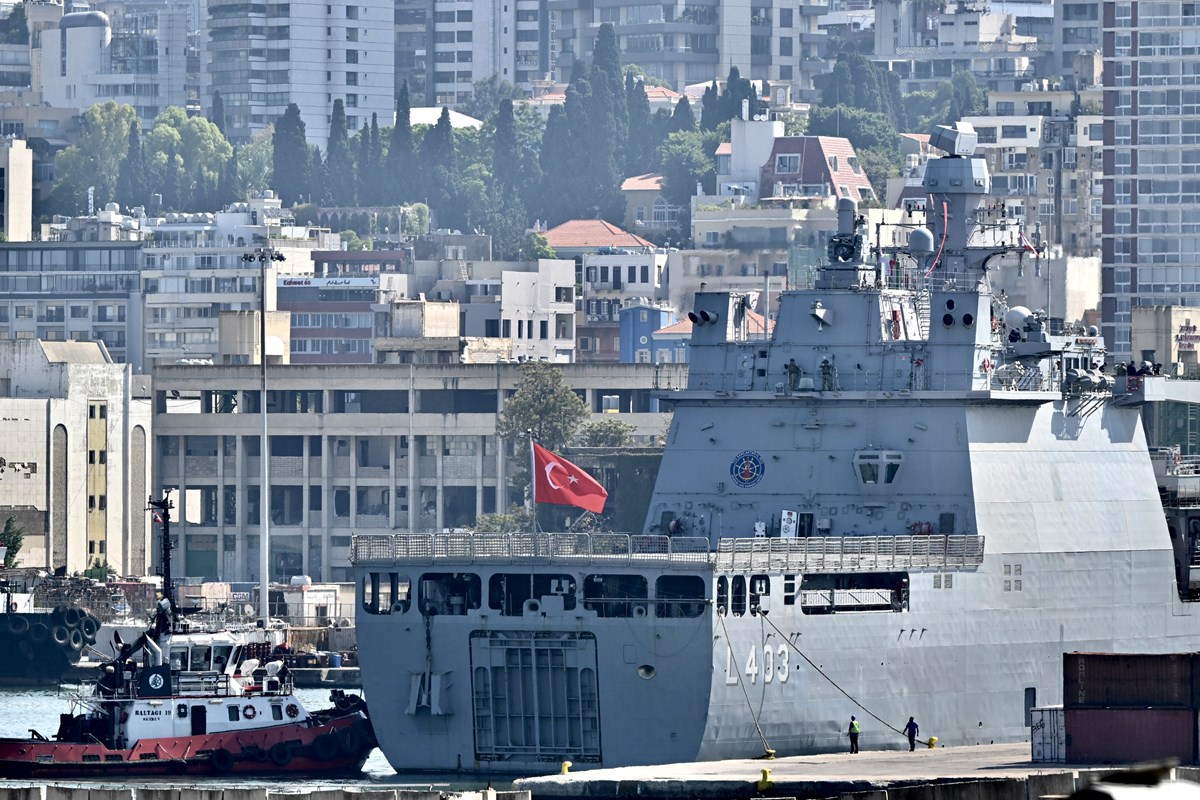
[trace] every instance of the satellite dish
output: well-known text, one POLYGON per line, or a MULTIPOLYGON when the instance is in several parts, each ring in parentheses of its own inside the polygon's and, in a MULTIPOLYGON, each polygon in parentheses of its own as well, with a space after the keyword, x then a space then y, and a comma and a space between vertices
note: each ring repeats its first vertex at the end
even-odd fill
POLYGON ((254 608, 252 604, 248 603, 243 606, 243 613, 248 616, 254 615, 254 608))

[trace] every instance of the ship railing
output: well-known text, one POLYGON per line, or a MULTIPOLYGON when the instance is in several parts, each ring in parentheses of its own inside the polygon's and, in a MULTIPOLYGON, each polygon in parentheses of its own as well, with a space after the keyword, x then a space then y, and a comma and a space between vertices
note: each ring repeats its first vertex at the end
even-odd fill
POLYGON ((972 568, 983 563, 984 537, 972 535, 901 535, 897 536, 880 536, 722 539, 718 544, 716 564, 718 570, 733 572, 789 572, 804 573, 877 571, 881 569, 972 568))
POLYGON ((540 533, 423 533, 419 534, 355 535, 352 540, 351 563, 356 564, 514 563, 557 564, 605 562, 615 564, 710 564, 711 556, 708 538, 698 537, 672 537, 622 534, 540 533))

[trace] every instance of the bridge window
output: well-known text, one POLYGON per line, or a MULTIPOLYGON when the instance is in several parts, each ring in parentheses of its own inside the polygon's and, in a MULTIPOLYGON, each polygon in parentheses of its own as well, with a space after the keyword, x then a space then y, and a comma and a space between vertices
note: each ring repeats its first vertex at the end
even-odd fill
POLYGON ((690 618, 702 616, 707 598, 704 579, 698 576, 677 575, 668 575, 657 578, 655 588, 656 605, 655 612, 657 618, 690 618))
POLYGON ((729 582, 727 576, 719 576, 717 583, 717 598, 716 602, 719 613, 724 614, 728 613, 729 597, 729 582))
POLYGON ((874 450, 857 452, 854 457, 854 466, 860 480, 865 485, 889 484, 893 483, 898 474, 903 461, 903 454, 895 451, 887 451, 874 450))
POLYGON ((466 611, 481 608, 482 582, 478 575, 467 573, 424 573, 420 580, 420 608, 422 613, 432 615, 466 615, 466 611))
POLYGON ((761 603, 761 597, 770 595, 770 583, 769 578, 765 575, 755 575, 750 578, 749 584, 750 588, 750 608, 754 610, 758 609, 761 603))
POLYGON ((537 600, 541 606, 544 602, 544 598, 562 597, 562 610, 569 611, 576 608, 576 583, 574 577, 563 574, 498 573, 491 576, 489 583, 489 608, 500 611, 502 616, 521 616, 528 600, 537 600))
POLYGON ((584 608, 595 612, 599 618, 624 618, 645 616, 648 602, 648 583, 645 577, 639 575, 593 574, 587 576, 584 581, 584 608))
POLYGON ((361 607, 370 614, 399 614, 407 612, 410 605, 410 582, 408 577, 394 572, 387 573, 370 572, 361 579, 361 607))

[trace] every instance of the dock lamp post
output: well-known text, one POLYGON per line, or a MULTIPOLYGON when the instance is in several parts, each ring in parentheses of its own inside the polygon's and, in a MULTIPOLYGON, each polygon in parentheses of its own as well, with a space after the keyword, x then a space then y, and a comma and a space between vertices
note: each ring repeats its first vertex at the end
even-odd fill
POLYGON ((267 413, 266 294, 267 267, 270 262, 287 260, 283 254, 270 247, 261 247, 241 255, 241 261, 249 263, 258 262, 260 266, 260 305, 259 343, 260 349, 260 408, 261 428, 260 451, 261 474, 260 481, 260 609, 261 625, 265 630, 269 625, 269 550, 268 545, 270 501, 268 420, 267 413))

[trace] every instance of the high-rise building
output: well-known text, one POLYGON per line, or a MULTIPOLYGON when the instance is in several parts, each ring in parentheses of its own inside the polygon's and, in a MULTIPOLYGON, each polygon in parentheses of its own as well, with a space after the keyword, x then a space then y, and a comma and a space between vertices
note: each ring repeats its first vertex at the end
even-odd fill
POLYGON ((659 5, 645 5, 633 0, 594 4, 589 0, 555 0, 552 6, 550 26, 555 79, 569 80, 575 58, 590 61, 600 23, 613 23, 623 63, 636 63, 650 76, 668 81, 675 89, 725 76, 733 65, 738 67, 742 77, 792 85, 800 98, 811 99, 811 76, 825 70, 821 55, 826 35, 817 29, 817 18, 830 8, 825 0, 805 0, 799 3, 780 0, 721 0, 717 3, 684 1, 659 5))
POLYGON ((1182 2, 1144 4, 1110 0, 1104 3, 1104 152, 1102 214, 1102 329, 1113 359, 1128 361, 1132 354, 1132 305, 1200 305, 1200 148, 1200 87, 1194 86, 1200 71, 1200 35, 1195 26, 1194 5, 1182 2))
POLYGON ((546 0, 432 0, 432 20, 428 27, 432 40, 431 88, 426 94, 426 103, 437 106, 465 103, 471 96, 473 83, 493 77, 509 82, 525 93, 531 93, 535 83, 544 80, 551 70, 549 13, 546 0))
POLYGON ((348 127, 352 133, 377 114, 380 127, 392 124, 395 99, 394 7, 390 0, 302 0, 249 6, 233 0, 212 0, 208 7, 207 36, 203 44, 202 72, 204 109, 211 109, 213 93, 220 90, 225 113, 227 135, 233 142, 244 142, 282 116, 291 102, 298 105, 308 141, 324 148, 328 142, 333 101, 343 99, 348 127))

